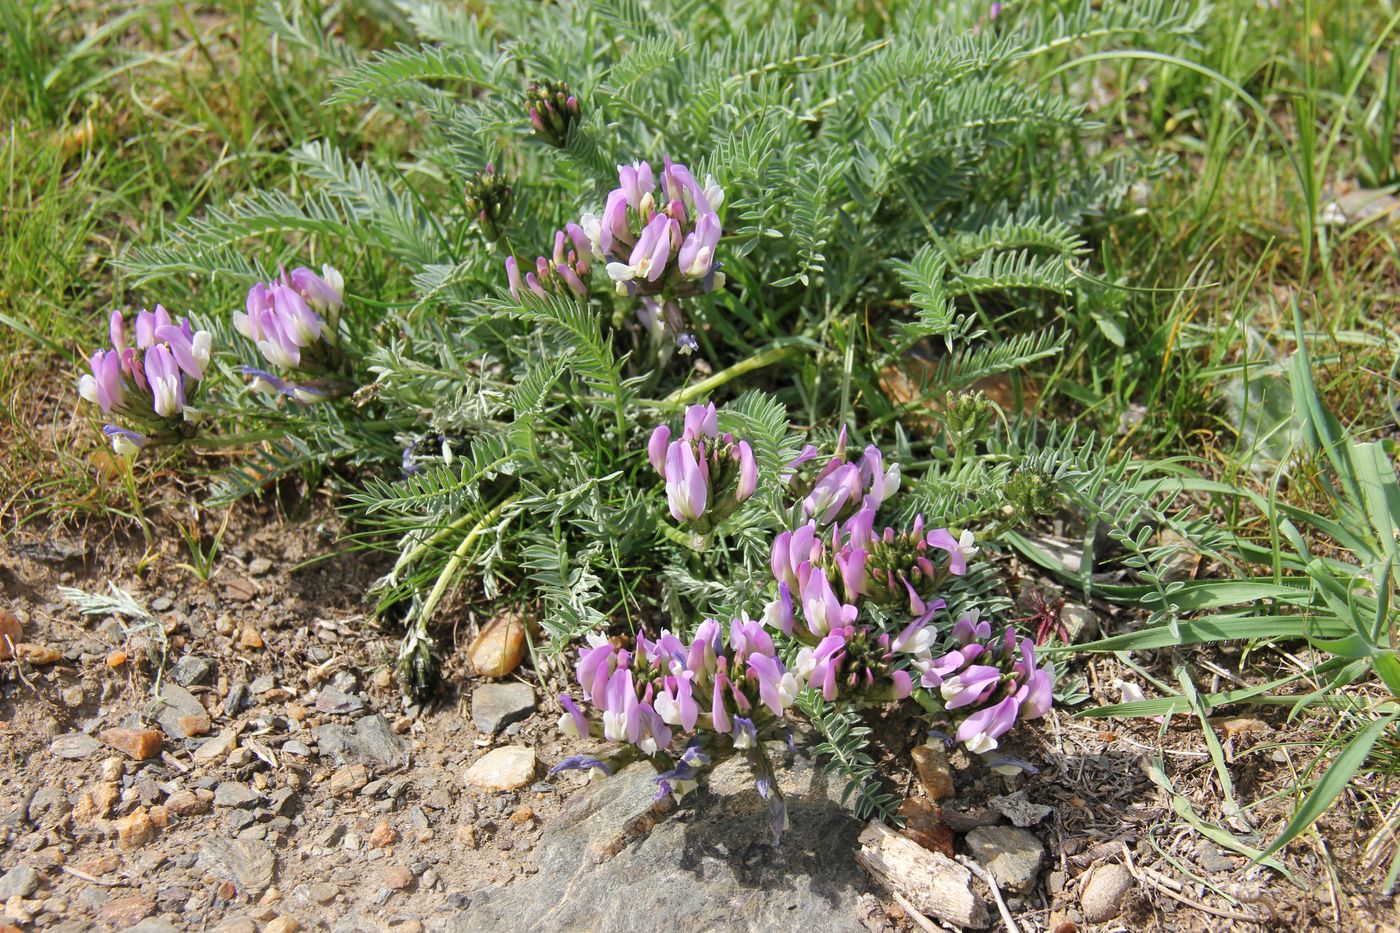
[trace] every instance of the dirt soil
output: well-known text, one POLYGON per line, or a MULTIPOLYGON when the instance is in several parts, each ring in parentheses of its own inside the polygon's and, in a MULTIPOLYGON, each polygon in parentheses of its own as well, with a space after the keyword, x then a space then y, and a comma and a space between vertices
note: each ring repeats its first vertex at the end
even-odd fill
MULTIPOLYGON (((145 549, 138 539, 22 528, 0 539, 0 605, 21 623, 19 655, 0 664, 0 916, 23 929, 440 930, 469 915, 474 894, 535 872, 531 853, 568 798, 588 782, 578 771, 547 778, 548 767, 581 749, 557 733, 553 688, 541 688, 527 664, 508 678, 534 688, 537 710, 491 736, 472 723, 471 696, 478 683, 463 655, 476 621, 458 608, 460 623, 439 633, 446 657, 443 695, 425 709, 407 705, 390 675, 398 634, 375 625, 362 598, 384 566, 373 554, 335 554, 340 518, 325 510, 288 522, 265 506, 236 509, 209 581, 178 565, 190 555, 173 533, 142 576, 133 572, 145 549), (500 745, 533 749, 537 768, 527 784, 510 791, 483 790, 464 783, 464 771, 500 745), (160 624, 138 632, 114 616, 81 614, 58 588, 104 593, 111 581, 133 595, 160 624), (159 734, 160 752, 138 760, 131 736, 111 729, 159 734)), ((1025 730, 1013 752, 1041 767, 1034 777, 1001 778, 953 756, 955 796, 943 802, 943 845, 964 856, 977 826, 1023 826, 1041 852, 1026 893, 1001 892, 1022 930, 1396 930, 1396 900, 1379 896, 1370 825, 1361 807, 1342 804, 1324 825, 1323 842, 1291 846, 1286 862, 1296 884, 1205 839, 1186 824, 1148 765, 1160 755, 1168 778, 1202 824, 1276 832, 1289 802, 1243 814, 1224 814, 1198 722, 1179 715, 1161 735, 1156 724, 1081 720, 1057 710, 1043 730, 1025 730), (1085 917, 1094 897, 1102 900, 1114 863, 1127 868, 1112 916, 1097 925, 1085 917)), ((1238 799, 1247 802, 1287 787, 1309 752, 1287 753, 1282 718, 1262 717, 1222 730, 1238 799)), ((898 713, 877 723, 890 784, 908 797, 924 796, 908 753, 924 737, 898 713)), ((1116 702, 1125 668, 1109 658, 1078 669, 1095 701, 1116 702)), ((920 929, 892 898, 870 917, 867 905, 850 905, 872 929, 920 929)), ((705 807, 703 791, 686 806, 705 807)))

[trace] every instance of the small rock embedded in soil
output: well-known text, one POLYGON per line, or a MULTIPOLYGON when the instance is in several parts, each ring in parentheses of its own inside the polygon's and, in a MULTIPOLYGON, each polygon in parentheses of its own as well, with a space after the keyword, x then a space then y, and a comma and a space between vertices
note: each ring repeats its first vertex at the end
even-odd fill
POLYGON ((109 900, 100 910, 101 918, 111 926, 119 928, 130 927, 150 916, 157 908, 154 899, 145 895, 138 894, 109 900))
POLYGON ((1134 880, 1126 868, 1117 862, 1097 866, 1092 872, 1081 895, 1080 901, 1086 920, 1095 923, 1106 922, 1119 914, 1124 897, 1134 885, 1134 880))
POLYGON ((221 838, 212 838, 205 841, 199 850, 198 863, 200 867, 217 878, 230 882, 246 893, 259 894, 272 883, 277 858, 267 843, 259 840, 232 840, 221 838))
POLYGON ((196 765, 204 766, 221 761, 237 746, 237 733, 231 730, 224 730, 212 738, 206 741, 193 751, 192 757, 196 765))
POLYGON ((25 642, 14 645, 15 654, 22 660, 34 666, 45 666, 57 663, 63 658, 62 653, 51 646, 25 642))
POLYGON ((1035 884, 1044 854, 1044 847, 1037 837, 1023 829, 1000 826, 985 826, 975 828, 967 835, 966 840, 974 855, 991 873, 1000 885, 1014 893, 1027 894, 1035 884))
POLYGON ((0 900, 7 900, 12 897, 29 898, 37 889, 41 880, 38 873, 33 867, 21 865, 13 868, 0 877, 0 900))
POLYGON ((157 827, 146 808, 140 806, 130 814, 115 821, 119 844, 124 849, 136 849, 146 844, 155 838, 157 827))
POLYGON ((413 884, 413 876, 409 869, 400 865, 392 865, 384 867, 381 877, 384 886, 392 891, 406 890, 413 884))
POLYGON ((121 728, 111 728, 103 731, 99 736, 100 740, 136 760, 146 760, 158 756, 163 746, 163 738, 160 732, 153 730, 137 730, 121 728))
POLYGON ((212 667, 209 662, 200 657, 192 655, 185 655, 176 662, 172 671, 172 675, 178 685, 186 687, 208 683, 212 674, 212 667))
POLYGON ((501 728, 526 718, 535 708, 535 694, 528 684, 520 683, 496 684, 477 684, 472 693, 472 720, 477 729, 486 735, 493 735, 501 728))
POLYGON ((900 832, 928 850, 942 853, 951 858, 953 854, 953 838, 951 829, 943 822, 939 809, 921 798, 911 797, 902 802, 896 813, 905 820, 903 828, 900 832))
POLYGON ((219 783, 216 788, 213 802, 215 806, 246 809, 255 807, 262 801, 261 795, 246 785, 236 782, 226 782, 219 783))
POLYGON ((343 766, 333 773, 329 782, 329 791, 333 797, 347 796, 356 793, 367 785, 368 781, 367 769, 363 765, 357 764, 343 766))
POLYGON ((481 631, 468 649, 468 654, 472 667, 479 676, 493 678, 504 677, 516 668, 524 657, 526 646, 526 630, 523 621, 517 616, 512 614, 498 617, 490 621, 481 631))
POLYGON ((239 915, 233 915, 225 918, 218 926, 213 928, 212 933, 258 933, 257 923, 251 918, 239 915))
POLYGON ((1009 795, 993 797, 988 801, 990 807, 1008 818, 1015 826, 1024 828, 1037 824, 1054 811, 1052 807, 1031 802, 1022 790, 1009 795))
POLYGON ((360 711, 364 706, 364 702, 358 697, 350 695, 332 685, 328 685, 319 692, 315 704, 317 711, 329 714, 348 714, 360 711))
POLYGON ((464 775, 465 782, 469 785, 490 790, 510 790, 525 786, 533 780, 536 766, 536 757, 534 749, 515 746, 506 746, 492 750, 471 766, 464 775))
POLYGON ((406 742, 392 732, 386 720, 380 714, 373 714, 357 720, 353 730, 341 725, 325 725, 316 728, 313 732, 321 755, 332 757, 342 764, 352 760, 391 768, 402 764, 405 756, 406 742))
POLYGON ((56 757, 69 760, 85 759, 99 751, 101 746, 97 740, 86 734, 78 732, 56 736, 51 740, 50 751, 56 757))
POLYGON ((940 745, 920 745, 913 749, 912 756, 922 785, 930 800, 935 802, 954 796, 954 783, 947 756, 946 750, 940 745))
POLYGON ((207 734, 211 727, 210 719, 202 703, 185 688, 176 684, 167 683, 162 686, 159 709, 156 715, 157 722, 168 736, 175 739, 182 739, 207 734))
POLYGON ((248 573, 253 576, 262 576, 269 572, 272 568, 272 562, 269 558, 263 557, 257 557, 250 561, 247 567, 248 573))
POLYGON ((19 644, 23 637, 23 627, 16 615, 8 610, 0 609, 0 660, 10 660, 13 656, 13 646, 19 644))
POLYGON ((381 820, 374 828, 368 840, 370 845, 375 848, 383 848, 393 845, 400 836, 387 820, 381 820))
POLYGON ((180 790, 170 795, 167 799, 165 805, 169 813, 178 817, 185 817, 199 815, 209 812, 211 802, 188 790, 180 790))

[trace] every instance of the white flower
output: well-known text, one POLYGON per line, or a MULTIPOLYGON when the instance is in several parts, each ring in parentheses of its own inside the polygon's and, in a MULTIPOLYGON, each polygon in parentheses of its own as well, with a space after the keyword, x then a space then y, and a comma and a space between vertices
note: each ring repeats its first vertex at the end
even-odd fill
POLYGON ((576 721, 573 716, 566 712, 558 719, 558 728, 561 733, 572 738, 579 739, 583 737, 578 730, 576 721))
POLYGON ((961 552, 965 558, 970 558, 980 550, 975 544, 975 539, 973 533, 969 530, 965 530, 960 534, 958 545, 961 552))
POLYGON ((619 284, 634 280, 642 274, 639 268, 620 262, 609 262, 606 267, 607 274, 619 284))
POLYGON ((663 692, 656 695, 653 702, 653 708, 663 721, 669 725, 676 726, 681 725, 680 704, 667 693, 663 692))
POLYGON ((712 175, 707 174, 704 181, 703 193, 710 206, 711 211, 717 211, 720 206, 724 203, 725 193, 719 186, 712 175))
POLYGON ((793 704, 797 696, 804 687, 805 678, 801 679, 790 670, 782 677, 777 686, 781 706, 785 708, 793 704))

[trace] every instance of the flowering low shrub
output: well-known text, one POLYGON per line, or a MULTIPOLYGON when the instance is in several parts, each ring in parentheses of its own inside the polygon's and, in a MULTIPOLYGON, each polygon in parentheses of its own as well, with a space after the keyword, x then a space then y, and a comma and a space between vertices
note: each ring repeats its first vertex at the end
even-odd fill
MULTIPOLYGON (((1037 665, 1033 643, 1008 627, 996 637, 975 608, 949 626, 945 601, 936 595, 951 576, 963 576, 977 550, 970 534, 925 528, 921 514, 902 530, 874 531, 877 515, 900 490, 900 472, 872 445, 853 463, 847 456, 844 431, 833 456, 805 480, 800 468, 819 457, 810 445, 779 473, 790 506, 782 513, 802 524, 776 533, 771 545, 772 597, 761 619, 704 620, 691 632, 663 630, 653 639, 640 632, 629 650, 597 633, 580 649, 574 671, 577 688, 598 719, 592 724, 570 694, 561 695, 561 730, 580 738, 595 735, 625 748, 613 758, 639 754, 659 759, 658 795, 682 792, 695 784, 702 766, 733 752, 747 756, 769 808, 775 841, 785 825, 784 807, 763 742, 792 734, 788 718, 800 693, 809 690, 829 702, 868 707, 907 700, 918 690, 920 705, 970 751, 1010 770, 1031 766, 999 752, 999 741, 1018 721, 1040 718, 1051 706, 1054 668, 1037 665)), ((712 529, 754 492, 757 480, 747 442, 719 433, 713 404, 687 408, 679 440, 664 423, 653 430, 648 457, 665 479, 671 517, 703 530, 712 529), (719 466, 736 460, 750 465, 730 472, 727 488, 719 466), (711 483, 733 490, 718 499, 711 496, 711 483)), ((557 765, 555 771, 584 766, 610 772, 613 764, 582 754, 557 765)))
POLYGON ((1027 519, 1069 503, 1112 530, 1136 528, 1143 504, 1100 448, 1000 409, 974 385, 1001 373, 1018 392, 1020 371, 1066 351, 1057 319, 1067 306, 1114 310, 1080 231, 1116 207, 1148 168, 1091 141, 1100 127, 1081 105, 1034 78, 1027 65, 1084 37, 1171 41, 1195 28, 1186 6, 1147 2, 999 13, 954 3, 895 5, 871 21, 863 4, 798 2, 760 8, 729 1, 678 15, 658 4, 494 4, 477 18, 458 5, 417 4, 408 18, 422 40, 357 61, 295 3, 266 18, 289 46, 322 55, 344 102, 363 101, 415 123, 410 163, 354 162, 325 142, 287 154, 303 177, 299 198, 265 190, 211 212, 123 261, 136 283, 197 314, 151 329, 139 370, 119 343, 96 357, 82 391, 112 418, 124 451, 178 444, 226 447, 235 459, 216 499, 264 493, 280 478, 330 482, 355 523, 354 542, 389 552, 393 563, 369 595, 380 616, 403 627, 398 674, 410 696, 430 696, 440 671, 432 626, 461 587, 476 614, 515 609, 540 620, 539 674, 577 676, 565 723, 660 760, 671 788, 684 787, 707 761, 736 750, 753 760, 763 793, 777 800, 762 745, 799 715, 852 784, 861 813, 888 811, 858 718, 863 707, 907 701, 974 754, 1000 754, 1007 729, 1046 711, 1051 675, 1024 640, 986 622, 1008 609, 1006 581, 978 552, 1027 519))

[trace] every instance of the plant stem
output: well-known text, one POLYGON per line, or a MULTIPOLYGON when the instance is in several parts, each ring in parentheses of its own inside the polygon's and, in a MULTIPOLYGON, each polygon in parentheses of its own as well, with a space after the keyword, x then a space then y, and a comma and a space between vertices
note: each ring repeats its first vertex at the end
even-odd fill
POLYGON ((445 594, 453 576, 464 560, 472 544, 502 513, 511 504, 519 498, 518 492, 503 500, 477 522, 475 526, 465 535, 439 576, 431 592, 423 604, 416 621, 418 627, 425 630, 428 618, 445 594))
POLYGON ((799 337, 774 344, 762 352, 739 362, 709 377, 677 391, 666 397, 664 402, 670 405, 683 405, 704 395, 738 377, 780 361, 789 356, 801 346, 803 342, 799 337))

